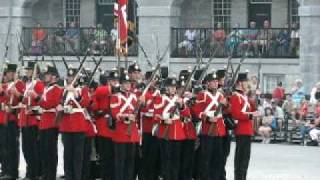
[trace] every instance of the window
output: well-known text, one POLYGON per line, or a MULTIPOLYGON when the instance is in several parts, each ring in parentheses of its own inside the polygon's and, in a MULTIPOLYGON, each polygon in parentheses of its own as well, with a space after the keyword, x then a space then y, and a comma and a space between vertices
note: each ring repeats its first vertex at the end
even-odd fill
POLYGON ((278 83, 281 82, 283 83, 283 87, 286 87, 285 82, 285 75, 281 74, 264 74, 263 76, 264 82, 263 80, 263 85, 264 93, 272 93, 272 91, 276 88, 278 83))
POLYGON ((291 24, 294 23, 299 24, 299 13, 298 15, 299 3, 295 0, 291 0, 290 6, 292 7, 290 7, 291 13, 290 11, 291 15, 291 24))
POLYGON ((251 0, 250 3, 253 4, 271 4, 272 2, 272 0, 251 0))
POLYGON ((214 0, 216 1, 212 1, 213 5, 213 17, 214 27, 217 27, 218 23, 221 23, 224 28, 230 28, 231 22, 231 0, 214 0))
POLYGON ((65 18, 66 26, 69 26, 71 22, 75 22, 79 27, 80 23, 80 0, 65 0, 65 14, 66 20, 65 18))

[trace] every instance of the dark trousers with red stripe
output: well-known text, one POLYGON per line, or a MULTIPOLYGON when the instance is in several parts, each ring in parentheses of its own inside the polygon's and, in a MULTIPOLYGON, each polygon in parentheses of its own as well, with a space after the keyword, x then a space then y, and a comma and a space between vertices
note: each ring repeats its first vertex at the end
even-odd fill
POLYGON ((19 129, 15 121, 9 121, 6 125, 3 130, 4 130, 4 144, 5 144, 3 153, 3 164, 2 162, 3 170, 3 174, 9 175, 12 177, 17 178, 18 176, 19 156, 20 153, 19 148, 19 129))
POLYGON ((22 149, 24 157, 25 160, 27 165, 26 172, 26 177, 32 179, 33 179, 40 176, 40 166, 39 147, 38 128, 35 124, 35 126, 25 127, 22 128, 22 149))
POLYGON ((64 147, 64 155, 63 157, 64 161, 64 165, 65 179, 68 180, 81 180, 82 176, 82 171, 83 163, 82 165, 83 160, 84 150, 85 137, 85 133, 81 132, 76 133, 72 132, 73 133, 62 133, 62 140, 64 147))
POLYGON ((41 130, 40 129, 39 134, 40 152, 41 166, 40 168, 41 172, 41 178, 44 180, 56 180, 57 167, 58 159, 58 129, 56 128, 52 128, 50 129, 41 130))
POLYGON ((115 161, 114 152, 114 143, 111 138, 101 137, 97 137, 98 150, 100 167, 101 171, 100 170, 100 175, 102 180, 114 180, 114 165, 115 161))

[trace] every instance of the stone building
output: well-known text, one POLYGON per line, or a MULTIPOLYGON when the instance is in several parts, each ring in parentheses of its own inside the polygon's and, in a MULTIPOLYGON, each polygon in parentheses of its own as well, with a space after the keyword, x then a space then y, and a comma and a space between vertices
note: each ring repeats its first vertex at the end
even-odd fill
MULTIPOLYGON (((289 32, 293 28, 291 24, 300 23, 300 44, 297 55, 288 57, 284 56, 254 56, 247 59, 241 69, 248 69, 254 75, 260 74, 261 85, 264 92, 270 91, 278 81, 283 81, 286 86, 290 87, 296 78, 302 78, 305 82, 306 89, 310 89, 319 79, 320 55, 319 37, 316 33, 320 27, 320 0, 314 0, 190 0, 136 0, 138 25, 138 35, 140 43, 143 47, 149 59, 155 64, 158 49, 160 54, 165 51, 166 47, 170 46, 169 51, 165 54, 163 64, 169 67, 171 72, 176 73, 181 69, 195 64, 196 56, 173 55, 179 43, 174 33, 178 32, 182 34, 187 30, 182 28, 196 28, 211 29, 217 28, 218 24, 231 31, 235 24, 239 24, 241 28, 248 28, 250 21, 255 21, 258 28, 262 28, 264 20, 269 20, 272 28, 283 28, 287 23, 289 32)), ((60 22, 67 26, 71 21, 77 22, 81 28, 93 27, 100 22, 109 33, 113 26, 114 16, 113 9, 115 0, 0 0, 0 7, 0 55, 4 56, 6 40, 9 47, 8 58, 12 61, 25 60, 37 58, 31 54, 19 56, 18 46, 30 47, 31 41, 19 41, 18 39, 25 36, 23 27, 34 27, 39 23, 44 27, 56 27, 60 22)), ((131 61, 138 61, 144 68, 149 68, 143 51, 137 48, 139 52, 135 55, 127 58, 131 61)), ((108 69, 116 65, 117 57, 107 54, 103 59, 103 65, 108 69)), ((215 69, 223 67, 226 63, 227 55, 214 59, 211 65, 215 69)), ((62 65, 60 55, 43 53, 43 59, 56 59, 57 63, 62 65)), ((73 55, 66 55, 66 59, 76 64, 77 58, 73 55)), ((233 61, 238 62, 239 57, 235 57, 233 61)), ((204 57, 204 62, 208 60, 208 57, 204 57)), ((88 66, 94 65, 89 63, 88 66)))

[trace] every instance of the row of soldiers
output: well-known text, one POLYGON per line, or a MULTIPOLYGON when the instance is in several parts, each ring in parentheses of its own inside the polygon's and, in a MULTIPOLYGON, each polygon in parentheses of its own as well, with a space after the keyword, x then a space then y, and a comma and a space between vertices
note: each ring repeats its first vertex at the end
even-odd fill
MULTIPOLYGON (((37 180, 52 180, 56 179, 58 157, 58 135, 61 134, 64 151, 63 155, 65 180, 86 180, 93 179, 94 174, 91 167, 92 144, 96 144, 99 168, 99 177, 104 180, 132 180, 137 178, 147 180, 156 180, 160 178, 166 180, 226 180, 225 166, 230 150, 230 129, 236 135, 235 180, 245 180, 250 157, 250 139, 253 134, 252 119, 256 115, 254 103, 247 98, 247 73, 238 73, 233 91, 226 93, 225 88, 226 68, 208 73, 202 81, 203 89, 187 87, 189 79, 195 79, 193 72, 186 70, 182 71, 178 77, 168 77, 165 73, 155 76, 154 70, 147 72, 143 79, 140 67, 135 63, 129 66, 128 71, 119 71, 115 69, 101 74, 98 83, 84 77, 78 79, 79 69, 73 68, 68 68, 67 77, 62 84, 56 66, 48 66, 41 77, 35 72, 37 63, 29 61, 26 70, 26 76, 20 79, 16 76, 17 64, 7 64, 0 89, 0 100, 1 104, 0 121, 1 180, 17 179, 19 162, 19 135, 21 130, 23 155, 26 161, 26 179, 37 180), (39 77, 34 78, 35 74, 39 77)), ((86 72, 82 74, 88 74, 93 72, 86 72)))

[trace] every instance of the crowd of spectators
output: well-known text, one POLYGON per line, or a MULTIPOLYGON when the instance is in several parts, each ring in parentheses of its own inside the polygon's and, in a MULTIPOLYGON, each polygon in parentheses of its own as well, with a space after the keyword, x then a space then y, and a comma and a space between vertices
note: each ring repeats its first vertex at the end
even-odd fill
POLYGON ((195 47, 198 42, 205 49, 219 48, 215 56, 224 56, 228 55, 232 52, 236 55, 241 55, 245 52, 247 56, 256 57, 260 56, 265 57, 285 56, 283 57, 298 56, 299 54, 299 41, 300 37, 298 24, 294 23, 290 25, 286 24, 281 28, 272 28, 270 23, 267 19, 263 24, 263 28, 257 28, 257 22, 251 21, 248 28, 240 28, 240 24, 236 24, 232 29, 226 29, 218 22, 214 30, 203 28, 195 28, 193 27, 184 31, 184 34, 179 36, 178 49, 178 53, 181 55, 189 55, 195 54, 195 47))
POLYGON ((75 55, 82 52, 86 52, 85 49, 90 49, 90 53, 94 55, 105 54, 113 55, 114 53, 116 42, 118 38, 118 33, 116 23, 109 33, 100 23, 96 27, 84 28, 79 28, 78 24, 72 21, 66 28, 61 22, 54 28, 44 28, 39 24, 31 30, 32 37, 29 48, 27 50, 29 54, 36 55, 41 55, 44 53, 58 54, 75 55))
MULTIPOLYGON (((256 134, 262 138, 262 143, 270 143, 275 136, 283 137, 289 134, 296 134, 301 144, 313 146, 318 146, 320 139, 320 82, 312 89, 311 93, 305 92, 302 80, 296 80, 292 88, 292 89, 286 91, 281 82, 279 82, 277 87, 269 94, 260 94, 260 90, 252 88, 253 94, 255 93, 256 105, 260 115, 254 122, 256 134)), ((255 84, 255 78, 251 78, 251 84, 255 84)), ((289 139, 285 139, 286 142, 289 139)))

